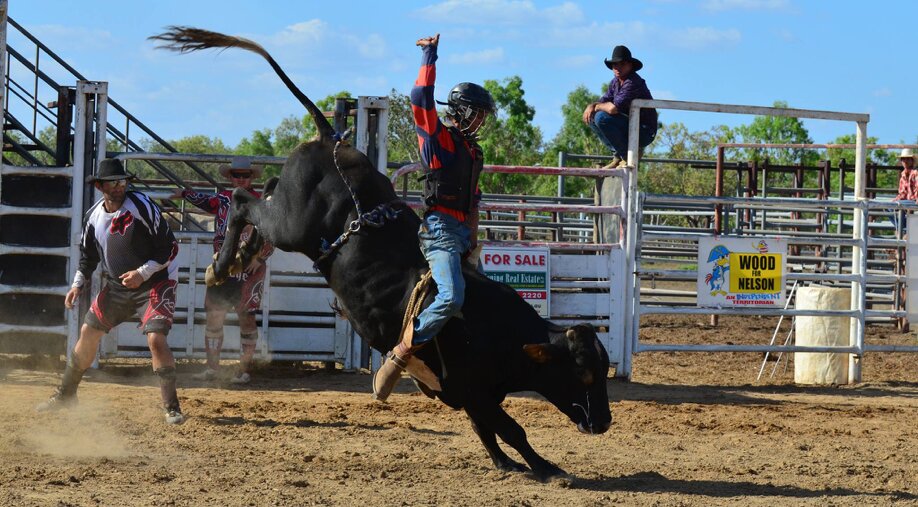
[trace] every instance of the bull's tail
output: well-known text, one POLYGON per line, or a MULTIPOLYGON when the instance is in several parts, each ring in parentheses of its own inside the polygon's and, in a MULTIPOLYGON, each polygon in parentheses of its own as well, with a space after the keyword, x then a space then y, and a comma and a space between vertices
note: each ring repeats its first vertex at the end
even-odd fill
POLYGON ((227 35, 198 28, 178 26, 170 26, 164 33, 147 38, 161 43, 158 48, 185 53, 214 48, 230 48, 235 47, 254 52, 265 58, 291 92, 304 106, 312 116, 321 138, 334 138, 335 131, 321 111, 290 79, 269 53, 259 43, 240 37, 227 35))

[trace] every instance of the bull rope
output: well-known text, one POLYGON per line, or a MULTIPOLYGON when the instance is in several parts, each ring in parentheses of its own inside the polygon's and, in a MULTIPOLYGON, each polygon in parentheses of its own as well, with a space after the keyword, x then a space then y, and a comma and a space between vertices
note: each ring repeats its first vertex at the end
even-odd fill
POLYGON ((403 318, 402 331, 404 331, 408 325, 413 325, 413 320, 420 312, 424 301, 430 292, 432 276, 432 271, 428 270, 417 283, 413 290, 403 318))
MULTIPOLYGON (((413 326, 413 321, 416 316, 420 314, 424 301, 430 293, 432 285, 432 271, 428 269, 416 284, 411 295, 403 318, 402 331, 402 337, 408 325, 413 326)), ((436 350, 438 358, 440 362, 443 381, 447 378, 447 370, 446 365, 439 343, 438 337, 434 337, 432 341, 436 350)), ((411 349, 412 344, 408 343, 406 346, 411 349)))
POLYGON ((318 271, 318 265, 336 252, 348 241, 350 236, 358 231, 365 225, 378 228, 388 221, 396 219, 402 210, 396 210, 391 206, 398 200, 381 204, 369 212, 363 212, 356 194, 342 170, 338 161, 338 149, 352 133, 354 129, 349 129, 342 134, 335 134, 336 143, 332 153, 335 167, 346 187, 355 205, 357 218, 349 223, 346 231, 337 238, 334 242, 330 243, 323 238, 321 239, 320 250, 321 255, 314 261, 313 268, 318 271))

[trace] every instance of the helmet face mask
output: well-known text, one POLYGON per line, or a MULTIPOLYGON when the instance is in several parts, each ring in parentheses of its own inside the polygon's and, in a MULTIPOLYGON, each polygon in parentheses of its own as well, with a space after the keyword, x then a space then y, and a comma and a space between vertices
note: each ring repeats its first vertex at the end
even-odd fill
POLYGON ((449 108, 456 112, 452 115, 460 132, 467 137, 471 137, 476 136, 479 131, 484 125, 490 113, 486 110, 470 106, 460 105, 454 108, 449 108))
POLYGON ((493 99, 488 91, 479 85, 467 82, 458 84, 449 92, 447 113, 455 122, 460 131, 467 137, 474 137, 483 125, 488 116, 494 114, 496 109, 493 99))

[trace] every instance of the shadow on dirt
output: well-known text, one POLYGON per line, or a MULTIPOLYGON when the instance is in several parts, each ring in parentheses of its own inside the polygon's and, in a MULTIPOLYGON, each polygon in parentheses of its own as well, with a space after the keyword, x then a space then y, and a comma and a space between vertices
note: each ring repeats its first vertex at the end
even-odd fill
MULTIPOLYGON (((753 405, 779 405, 787 402, 775 398, 784 395, 812 395, 836 397, 843 399, 893 396, 918 399, 918 383, 902 381, 873 382, 850 386, 752 385, 695 385, 629 382, 615 379, 607 381, 610 402, 636 401, 666 404, 753 405)), ((178 360, 177 365, 179 388, 221 388, 234 390, 306 392, 317 390, 312 386, 320 386, 323 391, 358 393, 371 393, 371 378, 365 371, 351 372, 326 368, 322 363, 278 362, 258 364, 253 373, 253 381, 247 385, 232 385, 229 381, 235 365, 225 364, 217 381, 195 381, 190 376, 204 370, 202 362, 194 360, 178 360)), ((32 356, 0 356, 0 381, 12 384, 49 385, 48 370, 56 373, 55 384, 63 369, 64 361, 32 356)), ((153 374, 149 359, 105 360, 100 369, 87 371, 86 381, 126 385, 158 385, 158 380, 153 374)), ((402 379, 395 393, 406 394, 418 392, 416 388, 408 379, 402 379)), ((513 393, 510 397, 541 398, 537 394, 529 392, 513 393)))
POLYGON ((753 385, 737 386, 660 384, 646 384, 633 382, 609 381, 609 401, 646 401, 664 404, 680 404, 685 403, 727 405, 773 405, 786 403, 767 396, 794 395, 806 395, 833 396, 841 399, 882 397, 891 396, 911 398, 918 398, 918 383, 908 382, 889 382, 862 384, 855 386, 817 386, 777 385, 757 386, 753 385))
MULTIPOLYGON (((287 426, 307 428, 347 428, 371 431, 386 431, 392 429, 393 424, 375 424, 371 425, 365 424, 344 422, 344 421, 323 422, 306 419, 301 419, 294 421, 277 421, 273 419, 263 419, 247 418, 239 416, 195 416, 196 419, 218 426, 239 426, 250 424, 260 427, 268 427, 287 426)), ((461 433, 453 431, 440 431, 423 428, 408 427, 410 431, 420 434, 442 436, 456 436, 461 433)))
POLYGON ((794 486, 740 482, 670 479, 656 472, 640 472, 631 475, 593 480, 575 479, 571 485, 575 488, 595 491, 618 492, 670 493, 702 497, 720 498, 743 497, 772 497, 776 499, 850 497, 854 496, 873 497, 865 501, 869 503, 876 502, 880 498, 897 501, 918 499, 918 495, 904 491, 866 492, 843 488, 810 489, 794 486))

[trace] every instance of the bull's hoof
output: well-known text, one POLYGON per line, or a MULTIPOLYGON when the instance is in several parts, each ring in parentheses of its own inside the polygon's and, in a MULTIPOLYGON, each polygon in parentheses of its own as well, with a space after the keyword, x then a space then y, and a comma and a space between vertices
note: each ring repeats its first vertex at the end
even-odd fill
POLYGON ((534 476, 541 482, 545 483, 559 481, 570 480, 570 476, 562 469, 550 463, 545 466, 541 467, 537 470, 533 470, 534 476))
POLYGON ((206 269, 205 276, 205 283, 207 287, 211 287, 216 286, 222 284, 225 279, 221 279, 216 276, 214 269, 214 265, 210 264, 206 269))
POLYGON ((530 471, 526 466, 508 457, 506 459, 500 462, 495 463, 497 469, 504 472, 516 472, 520 473, 530 471))

